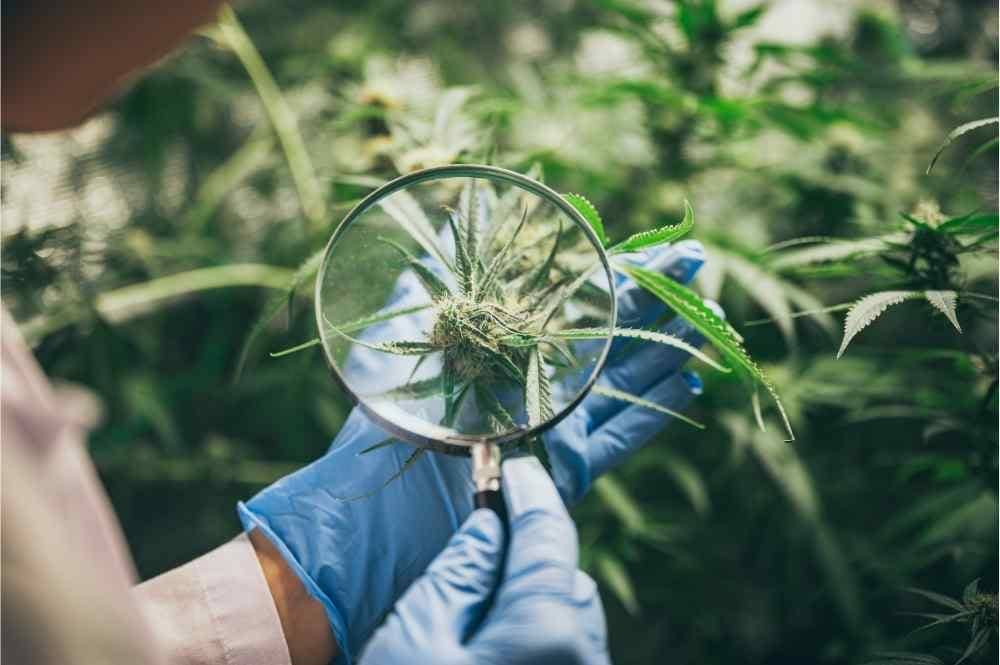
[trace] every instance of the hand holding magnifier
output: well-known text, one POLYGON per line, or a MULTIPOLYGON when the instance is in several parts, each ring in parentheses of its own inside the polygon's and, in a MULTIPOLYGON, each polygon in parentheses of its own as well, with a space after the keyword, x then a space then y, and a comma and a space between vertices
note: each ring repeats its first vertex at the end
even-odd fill
POLYGON ((373 192, 348 214, 329 241, 316 285, 316 315, 325 356, 336 379, 374 422, 400 440, 444 453, 472 456, 477 505, 503 509, 499 493, 500 450, 538 435, 562 419, 587 395, 607 357, 616 315, 612 273, 601 244, 579 212, 551 189, 525 176, 494 167, 457 165, 426 170, 399 178, 373 192), (581 337, 599 341, 578 345, 581 337))

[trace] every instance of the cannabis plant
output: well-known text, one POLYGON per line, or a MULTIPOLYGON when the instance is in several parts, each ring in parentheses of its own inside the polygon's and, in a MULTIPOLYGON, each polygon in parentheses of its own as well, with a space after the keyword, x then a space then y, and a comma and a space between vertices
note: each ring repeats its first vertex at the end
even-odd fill
MULTIPOLYGON (((568 193, 563 199, 579 212, 614 267, 689 321, 723 355, 723 365, 680 338, 652 329, 609 327, 605 303, 611 295, 601 289, 597 275, 603 264, 590 239, 572 229, 547 206, 528 203, 516 187, 499 196, 489 181, 470 179, 457 197, 457 206, 441 206, 437 213, 445 219, 437 232, 413 195, 397 189, 379 205, 406 233, 402 239, 379 237, 377 242, 390 249, 400 268, 416 278, 424 297, 418 304, 385 308, 351 321, 333 322, 322 305, 323 335, 359 347, 361 351, 411 358, 397 383, 363 399, 413 405, 428 399, 444 401, 439 423, 451 427, 477 420, 468 427, 501 433, 545 423, 555 412, 559 389, 572 393, 592 369, 599 340, 612 336, 652 342, 678 348, 718 370, 735 372, 769 391, 783 414, 776 392, 743 348, 738 334, 690 290, 660 274, 629 263, 627 255, 677 240, 693 229, 694 213, 687 203, 684 220, 611 243, 597 209, 583 196, 568 193), (387 328, 382 324, 396 319, 404 325, 387 328)), ((595 392, 662 412, 698 428, 702 425, 666 407, 626 392, 597 384, 595 392)), ((276 355, 282 355, 319 343, 315 340, 276 355)), ((759 400, 754 392, 754 408, 759 415, 759 400)), ((340 280, 327 280, 339 290, 340 280)))

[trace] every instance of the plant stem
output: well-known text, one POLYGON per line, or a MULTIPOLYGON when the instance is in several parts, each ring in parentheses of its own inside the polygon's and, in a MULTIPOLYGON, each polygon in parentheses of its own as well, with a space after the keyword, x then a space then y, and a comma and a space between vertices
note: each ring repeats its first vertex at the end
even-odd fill
MULTIPOLYGON (((294 272, 283 268, 260 264, 233 264, 186 271, 98 294, 94 302, 94 309, 102 317, 115 322, 127 320, 152 309, 161 301, 203 291, 230 287, 251 286, 282 290, 286 288, 294 272)), ((47 316, 42 315, 29 321, 22 326, 22 332, 29 341, 35 341, 52 332, 86 317, 89 310, 78 308, 47 316)))
POLYGON ((240 23, 234 11, 227 5, 220 10, 217 36, 220 42, 234 52, 245 68, 259 96, 284 152, 303 212, 313 227, 319 227, 326 220, 326 204, 310 158, 298 128, 295 116, 256 47, 240 23))

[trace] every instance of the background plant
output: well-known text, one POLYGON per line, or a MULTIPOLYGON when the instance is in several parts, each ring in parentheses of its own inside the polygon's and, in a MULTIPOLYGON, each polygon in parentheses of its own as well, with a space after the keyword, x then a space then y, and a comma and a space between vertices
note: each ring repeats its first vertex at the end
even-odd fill
MULTIPOLYGON (((903 653, 954 663, 977 637, 970 623, 946 622, 909 634, 921 623, 905 613, 961 613, 905 590, 916 587, 965 603, 961 591, 978 578, 977 594, 996 594, 997 558, 996 149, 994 123, 956 137, 926 173, 944 139, 958 126, 996 116, 996 6, 986 2, 814 3, 776 0, 763 6, 723 1, 486 3, 383 1, 353 5, 303 2, 247 4, 79 130, 57 137, 3 137, 3 295, 49 373, 93 387, 104 401, 106 416, 91 445, 145 577, 199 554, 235 532, 234 501, 322 452, 347 410, 314 350, 273 361, 266 354, 312 337, 308 284, 332 222, 375 185, 410 169, 455 161, 489 161, 525 172, 535 165, 558 191, 583 192, 600 209, 608 234, 618 238, 682 218, 684 197, 692 200, 709 260, 695 289, 719 302, 784 399, 799 442, 785 445, 777 422, 759 433, 739 383, 706 371, 706 391, 690 415, 710 426, 704 432, 675 427, 609 478, 577 510, 585 564, 604 585, 615 662, 860 663, 903 653), (836 358, 847 307, 884 291, 955 292, 955 325, 925 297, 891 306, 836 358), (241 381, 233 382, 250 331, 241 381)), ((965 662, 995 662, 997 637, 990 631, 965 662)))

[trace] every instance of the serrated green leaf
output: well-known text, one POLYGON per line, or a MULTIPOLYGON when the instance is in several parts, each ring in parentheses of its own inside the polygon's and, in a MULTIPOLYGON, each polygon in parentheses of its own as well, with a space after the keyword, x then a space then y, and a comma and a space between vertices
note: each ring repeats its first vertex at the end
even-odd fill
POLYGON ((410 381, 373 396, 384 399, 408 399, 417 400, 439 394, 441 387, 441 377, 438 375, 430 378, 410 381))
POLYGON ((905 590, 909 592, 923 597, 931 601, 948 608, 954 610, 961 612, 965 609, 961 603, 957 600, 945 595, 924 589, 910 587, 905 590))
POLYGON ((518 236, 524 227, 527 217, 527 208, 524 207, 520 219, 511 236, 504 245, 493 257, 489 264, 486 268, 481 282, 478 286, 477 293, 487 295, 499 278, 504 269, 504 265, 513 246, 518 236))
POLYGON ((665 226, 655 229, 635 234, 621 242, 614 245, 607 251, 610 255, 638 251, 675 241, 690 232, 694 224, 694 212, 689 202, 685 199, 684 203, 685 213, 682 221, 677 224, 665 226))
POLYGON ((794 434, 777 391, 763 371, 749 355, 736 334, 726 322, 719 317, 690 289, 659 273, 628 264, 616 264, 615 268, 657 297, 690 323, 697 330, 716 348, 733 369, 737 370, 755 384, 761 385, 768 391, 774 402, 790 440, 794 440, 794 434))
MULTIPOLYGON (((615 328, 612 336, 639 339, 650 341, 679 349, 702 361, 717 370, 726 373, 732 370, 722 365, 696 347, 675 336, 657 331, 627 328, 615 328)), ((579 328, 577 329, 564 329, 552 334, 551 336, 566 339, 605 339, 608 335, 608 328, 579 328)))
POLYGON ((548 377, 545 371, 544 360, 537 346, 530 350, 528 357, 528 363, 525 378, 525 406, 528 416, 529 426, 534 427, 539 426, 550 418, 552 414, 551 391, 548 377))
POLYGON ((563 232, 563 224, 560 222, 549 253, 544 261, 526 280, 522 288, 522 292, 529 293, 543 285, 547 279, 556 256, 563 232))
POLYGON ((472 296, 474 288, 474 277, 473 258, 467 254, 463 231, 465 227, 456 210, 446 209, 448 221, 454 241, 455 251, 455 271, 462 293, 472 296))
POLYGON ((475 382, 473 388, 477 403, 482 410, 486 413, 492 424, 495 433, 499 434, 516 429, 517 425, 514 419, 500 401, 493 393, 491 389, 479 382, 475 382))
POLYGON ((606 247, 608 242, 602 218, 594 205, 586 198, 579 194, 569 193, 563 195, 563 198, 573 206, 578 211, 587 222, 593 230, 602 247, 606 247))
POLYGON ((957 302, 958 294, 954 291, 941 291, 929 290, 924 292, 924 295, 933 307, 943 314, 960 334, 962 330, 957 318, 957 302))
POLYGON ((428 255, 434 257, 443 264, 450 267, 450 263, 439 245, 437 235, 423 208, 412 195, 403 190, 398 190, 378 201, 378 205, 426 251, 428 255))

